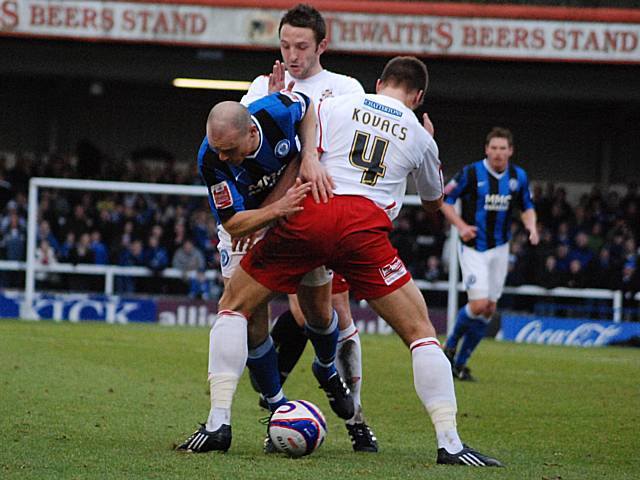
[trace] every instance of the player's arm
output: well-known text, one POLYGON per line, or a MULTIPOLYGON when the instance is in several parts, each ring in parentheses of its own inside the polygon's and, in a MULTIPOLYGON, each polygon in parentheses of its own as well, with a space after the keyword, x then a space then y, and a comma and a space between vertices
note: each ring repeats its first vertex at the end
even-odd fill
POLYGON ((268 95, 268 85, 270 76, 262 75, 255 78, 251 84, 246 94, 242 97, 240 101, 243 105, 247 106, 251 103, 267 95, 268 95))
POLYGON ((299 125, 298 132, 298 136, 302 145, 300 174, 302 178, 312 184, 311 192, 316 203, 322 202, 326 203, 329 197, 333 197, 332 191, 335 186, 331 177, 320 163, 316 143, 317 116, 311 100, 309 100, 309 104, 299 125))
MULTIPOLYGON (((286 195, 287 190, 294 185, 299 175, 300 162, 300 158, 297 157, 289 163, 273 188, 262 203, 261 208, 269 205, 277 201, 286 195)), ((232 237, 232 251, 243 251, 251 247, 255 242, 261 230, 258 230, 248 235, 237 237, 232 237)))
POLYGON ((447 220, 456 227, 462 240, 466 242, 476 237, 477 233, 477 227, 466 223, 456 211, 454 205, 444 202, 441 208, 442 213, 447 220))
POLYGON ((444 187, 442 175, 441 163, 438 157, 438 151, 437 146, 431 137, 426 142, 426 150, 422 153, 420 162, 417 167, 412 173, 423 208, 428 212, 434 212, 442 207, 444 199, 444 187))
POLYGON ((443 206, 444 202, 444 198, 440 197, 439 199, 435 200, 421 200, 422 205, 425 210, 426 211, 430 213, 438 211, 443 206))
POLYGON ((522 207, 521 219, 525 227, 529 232, 529 240, 532 245, 537 245, 539 241, 539 236, 537 228, 537 216, 532 199, 530 194, 528 178, 526 173, 523 169, 518 169, 519 182, 521 183, 521 186, 519 198, 521 209, 522 207))
POLYGON ((454 178, 447 184, 444 190, 446 197, 441 209, 441 211, 448 222, 455 226, 459 234, 463 241, 469 241, 477 236, 477 227, 466 223, 456 211, 454 205, 457 200, 467 189, 467 171, 469 167, 465 167, 462 171, 458 172, 454 178))
POLYGON ((278 200, 284 196, 289 188, 290 188, 295 184, 296 180, 299 176, 300 164, 300 158, 299 156, 290 161, 285 170, 276 183, 261 205, 262 208, 278 200))
POLYGON ((521 213, 521 219, 525 227, 529 232, 529 240, 532 245, 537 245, 539 241, 539 236, 537 228, 537 216, 536 212, 534 208, 529 208, 521 213))
POLYGON ((256 209, 240 211, 221 221, 226 231, 233 237, 240 237, 248 235, 261 229, 276 220, 303 210, 301 203, 311 188, 311 183, 304 183, 298 177, 292 187, 287 190, 283 197, 267 205, 256 209))

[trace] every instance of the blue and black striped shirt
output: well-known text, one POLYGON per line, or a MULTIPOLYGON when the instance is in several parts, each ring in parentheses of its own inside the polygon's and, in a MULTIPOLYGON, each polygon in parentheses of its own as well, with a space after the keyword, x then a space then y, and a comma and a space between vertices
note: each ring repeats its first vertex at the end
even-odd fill
POLYGON ((282 92, 269 95, 253 102, 247 107, 260 133, 260 146, 255 154, 245 159, 240 166, 235 166, 220 160, 217 152, 209 146, 206 135, 198 152, 198 167, 200 175, 208 189, 210 207, 219 225, 240 211, 258 208, 273 188, 287 166, 299 153, 296 141, 297 129, 310 103, 308 96, 297 92, 282 92))
POLYGON ((464 244, 480 251, 485 251, 507 243, 510 240, 514 206, 522 211, 535 208, 530 195, 527 174, 522 168, 509 163, 507 169, 500 174, 490 171, 486 159, 466 166, 450 181, 445 190, 446 195, 445 202, 453 205, 459 197, 462 203, 461 217, 466 223, 477 227, 477 236, 464 244))

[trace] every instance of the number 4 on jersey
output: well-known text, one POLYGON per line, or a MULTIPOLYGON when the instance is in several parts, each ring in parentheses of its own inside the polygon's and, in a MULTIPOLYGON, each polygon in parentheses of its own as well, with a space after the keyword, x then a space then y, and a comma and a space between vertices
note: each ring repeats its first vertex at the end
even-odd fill
POLYGON ((385 177, 386 166, 383 164, 389 141, 378 136, 374 137, 373 144, 368 156, 366 155, 371 134, 360 131, 356 131, 353 141, 349 157, 350 163, 357 168, 364 170, 360 183, 372 186, 375 186, 379 177, 385 177))

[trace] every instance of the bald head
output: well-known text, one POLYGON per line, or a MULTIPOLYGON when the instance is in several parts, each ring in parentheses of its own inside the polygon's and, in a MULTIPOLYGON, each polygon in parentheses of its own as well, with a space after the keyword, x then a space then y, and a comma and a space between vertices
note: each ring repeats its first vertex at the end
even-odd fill
POLYGON ((210 140, 231 133, 235 135, 246 135, 252 123, 250 114, 246 107, 239 103, 234 101, 225 101, 217 104, 210 111, 207 122, 207 134, 210 140))
POLYGON ((209 144, 218 154, 220 160, 230 162, 235 165, 239 165, 246 157, 252 154, 259 148, 260 140, 257 127, 253 123, 251 116, 246 107, 237 102, 225 101, 214 106, 209 114, 207 122, 207 140, 209 144))

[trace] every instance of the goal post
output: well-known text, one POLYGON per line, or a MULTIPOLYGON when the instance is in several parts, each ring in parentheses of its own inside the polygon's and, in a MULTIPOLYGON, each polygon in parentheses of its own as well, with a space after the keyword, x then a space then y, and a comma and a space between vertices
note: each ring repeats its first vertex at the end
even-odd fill
POLYGON ((21 317, 27 319, 35 319, 36 317, 33 306, 35 290, 36 252, 38 205, 38 193, 41 188, 52 188, 64 190, 103 191, 111 192, 180 195, 204 197, 208 195, 205 186, 142 183, 130 182, 104 181, 76 179, 66 179, 39 177, 32 177, 29 183, 27 232, 27 251, 25 281, 25 299, 21 313, 21 317))

